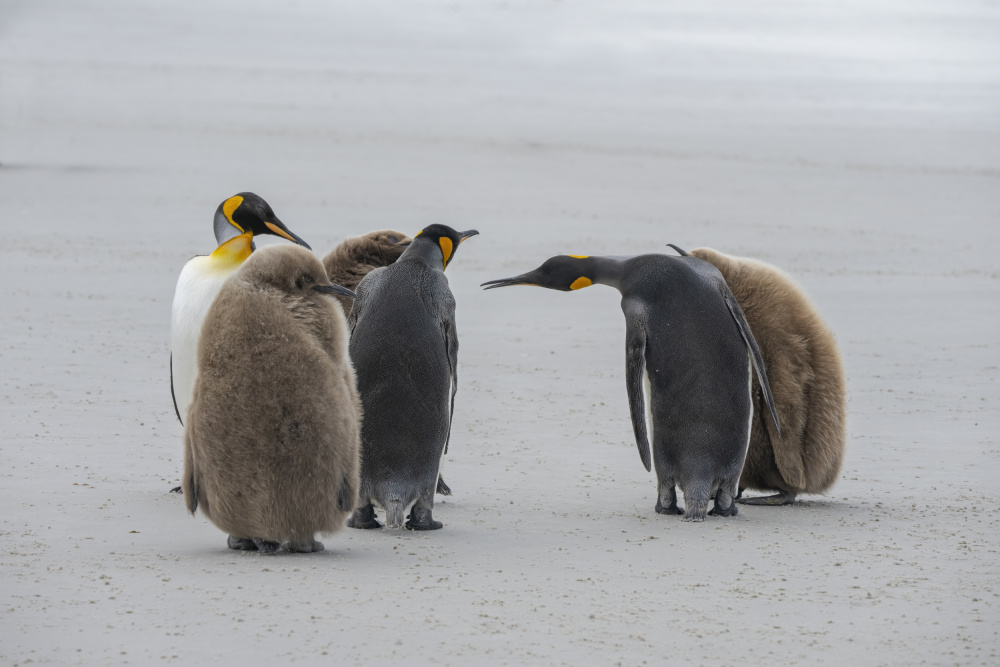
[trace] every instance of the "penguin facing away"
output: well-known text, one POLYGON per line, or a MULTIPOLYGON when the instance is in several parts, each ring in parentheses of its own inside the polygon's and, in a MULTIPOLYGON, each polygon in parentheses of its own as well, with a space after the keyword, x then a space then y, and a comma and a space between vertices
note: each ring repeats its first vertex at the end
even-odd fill
MULTIPOLYGON (((347 238, 327 254, 322 261, 329 277, 332 282, 353 290, 368 273, 375 269, 392 264, 400 257, 412 240, 407 234, 393 230, 378 230, 363 235, 347 238)), ((337 299, 343 307, 345 315, 349 314, 354 300, 339 295, 337 299)))
POLYGON ((572 292, 599 283, 619 289, 626 322, 626 384, 634 433, 643 465, 650 471, 650 440, 658 484, 657 513, 683 514, 686 521, 704 521, 710 497, 716 496, 711 515, 734 516, 738 511, 734 502, 748 444, 753 407, 750 393, 752 369, 756 370, 772 413, 773 407, 763 362, 747 321, 719 272, 711 265, 695 258, 654 254, 625 257, 555 256, 535 270, 515 277, 484 282, 485 289, 517 285, 530 285, 572 292), (677 506, 676 485, 683 490, 687 511, 677 506))
POLYGON ((229 548, 273 553, 283 546, 288 551, 306 552, 323 550, 314 533, 331 533, 341 528, 357 500, 361 407, 348 351, 348 334, 342 310, 329 294, 352 294, 344 287, 329 284, 320 261, 310 252, 296 246, 271 246, 254 253, 223 286, 208 313, 199 345, 199 370, 184 435, 185 452, 183 490, 187 509, 193 514, 198 509, 229 536, 229 548))
POLYGON ((358 508, 347 524, 355 528, 380 528, 373 504, 384 507, 388 527, 402 527, 407 508, 412 507, 405 527, 414 530, 441 529, 442 523, 433 519, 432 513, 441 460, 447 450, 457 388, 458 339, 455 320, 455 301, 444 273, 460 243, 478 233, 475 229, 462 232, 436 223, 421 230, 394 264, 373 270, 361 280, 348 321, 351 330, 350 355, 354 363, 365 416, 362 426, 361 478, 358 508))
MULTIPOLYGON (((323 259, 324 266, 331 281, 353 290, 367 274, 375 269, 392 264, 399 258, 413 240, 407 234, 393 230, 378 230, 363 235, 347 238, 326 255, 323 259)), ((439 474, 436 492, 449 497, 452 493, 450 488, 439 474)), ((345 315, 349 315, 354 300, 344 296, 335 296, 344 309, 345 315)))
POLYGON ((308 248, 308 244, 289 230, 277 217, 267 202, 254 193, 242 192, 227 199, 220 204, 214 216, 214 231, 218 246, 211 255, 194 257, 184 265, 177 282, 172 306, 171 329, 171 391, 178 420, 184 425, 197 373, 197 348, 203 322, 213 301, 227 278, 248 258, 255 247, 253 240, 255 234, 276 235, 308 248))
POLYGON ((710 263, 719 270, 742 309, 757 341, 766 366, 777 412, 781 421, 781 431, 759 411, 761 389, 755 379, 753 393, 755 410, 748 453, 740 480, 740 491, 748 489, 777 491, 777 495, 738 499, 742 504, 775 505, 792 504, 799 493, 823 493, 835 483, 841 469, 846 442, 846 384, 843 366, 834 336, 802 289, 785 273, 776 267, 753 259, 730 256, 709 248, 697 248, 689 254, 710 263))

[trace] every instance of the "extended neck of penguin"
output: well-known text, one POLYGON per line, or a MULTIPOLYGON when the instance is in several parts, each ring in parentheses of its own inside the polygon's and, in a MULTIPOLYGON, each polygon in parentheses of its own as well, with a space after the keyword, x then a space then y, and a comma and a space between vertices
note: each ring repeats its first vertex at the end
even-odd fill
POLYGON ((445 267, 444 251, 437 241, 427 238, 418 238, 414 239, 398 259, 397 262, 411 261, 420 263, 432 268, 444 271, 445 267))
POLYGON ((580 259, 582 272, 580 276, 588 278, 593 284, 600 284, 612 287, 620 291, 622 282, 623 268, 623 261, 628 258, 623 257, 597 256, 591 256, 580 259))

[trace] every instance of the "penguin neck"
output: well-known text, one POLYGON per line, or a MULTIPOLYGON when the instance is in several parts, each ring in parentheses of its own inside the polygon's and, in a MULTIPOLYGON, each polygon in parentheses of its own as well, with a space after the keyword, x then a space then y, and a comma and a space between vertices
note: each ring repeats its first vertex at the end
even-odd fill
POLYGON ((417 240, 415 239, 406 249, 396 262, 412 261, 425 265, 431 268, 443 271, 445 267, 442 249, 435 243, 429 240, 417 240))
POLYGON ((249 257, 253 250, 253 234, 248 232, 237 236, 219 245, 209 257, 213 267, 233 271, 249 257))
POLYGON ((623 261, 628 258, 622 257, 610 257, 591 256, 586 259, 587 277, 595 284, 600 284, 612 287, 620 291, 621 290, 623 270, 623 261))

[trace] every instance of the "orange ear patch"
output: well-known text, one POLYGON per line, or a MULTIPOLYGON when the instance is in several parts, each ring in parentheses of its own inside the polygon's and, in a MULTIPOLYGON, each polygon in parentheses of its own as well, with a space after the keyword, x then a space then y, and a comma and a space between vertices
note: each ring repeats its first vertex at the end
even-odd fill
POLYGON ((570 290, 578 290, 587 287, 591 286, 593 283, 589 278, 585 277, 578 277, 570 286, 570 290))
POLYGON ((235 211, 242 203, 244 199, 241 195, 236 195, 224 201, 223 208, 223 212, 227 220, 242 232, 246 231, 233 220, 232 216, 235 211))
POLYGON ((447 237, 439 237, 439 244, 442 250, 444 267, 446 268, 448 262, 453 252, 453 243, 451 239, 447 237))

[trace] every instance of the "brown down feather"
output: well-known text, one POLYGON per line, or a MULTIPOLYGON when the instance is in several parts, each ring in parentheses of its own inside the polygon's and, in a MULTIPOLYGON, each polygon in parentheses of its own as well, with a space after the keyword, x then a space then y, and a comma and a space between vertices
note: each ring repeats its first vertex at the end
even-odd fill
MULTIPOLYGON (((406 245, 412 238, 400 232, 392 230, 378 230, 359 236, 347 238, 323 258, 323 264, 331 281, 353 290, 368 273, 375 269, 394 263, 406 249, 406 245)), ((345 315, 349 314, 353 303, 349 297, 336 295, 343 309, 345 315)))
POLYGON ((740 489, 775 490, 791 494, 824 492, 835 483, 841 469, 846 441, 846 386, 842 361, 833 335, 801 288, 786 274, 776 267, 753 259, 729 256, 709 248, 698 248, 689 254, 710 263, 720 271, 743 310, 764 359, 781 426, 779 437, 761 399, 761 389, 755 376, 753 390, 754 412, 749 449, 740 482, 740 489))
POLYGON ((257 538, 284 544, 311 544, 316 532, 329 533, 340 529, 356 503, 359 478, 361 406, 348 353, 348 334, 343 313, 329 296, 310 289, 313 284, 330 284, 320 260, 300 246, 283 245, 264 247, 253 254, 224 285, 206 317, 199 345, 199 372, 185 433, 184 497, 191 512, 197 507, 220 529, 237 538, 257 538))

